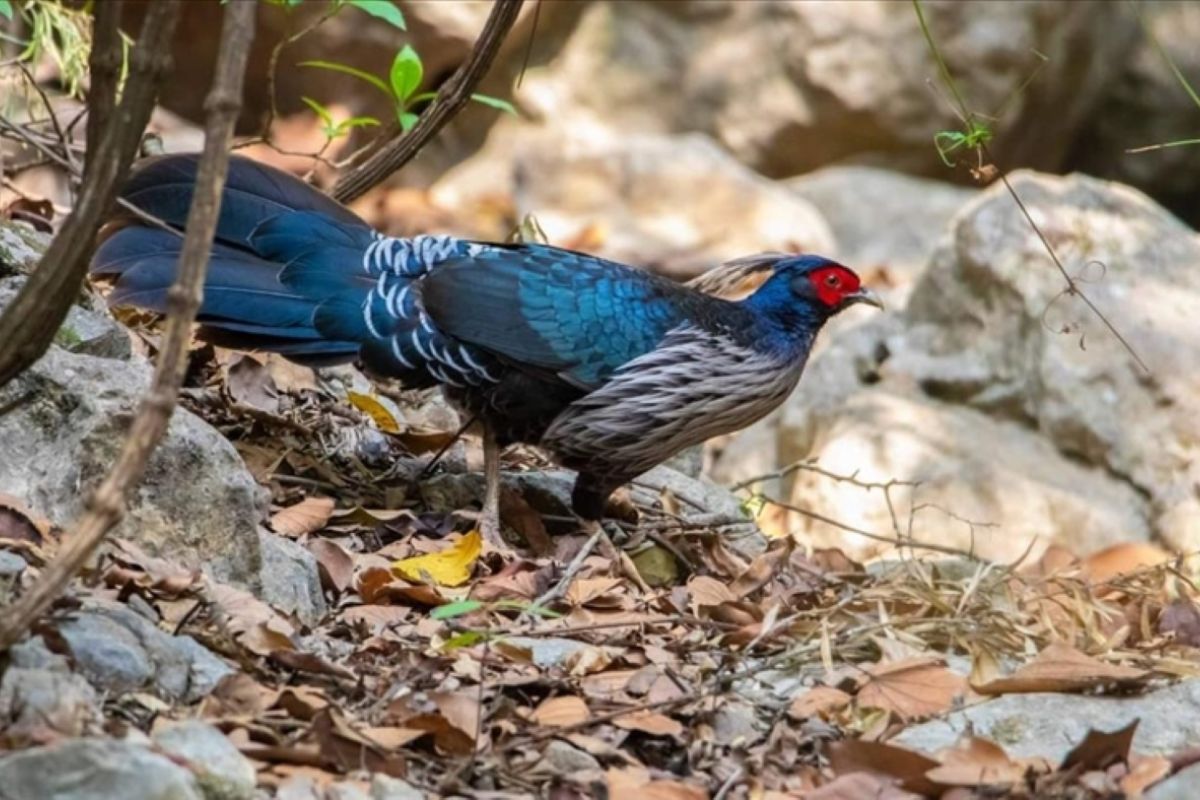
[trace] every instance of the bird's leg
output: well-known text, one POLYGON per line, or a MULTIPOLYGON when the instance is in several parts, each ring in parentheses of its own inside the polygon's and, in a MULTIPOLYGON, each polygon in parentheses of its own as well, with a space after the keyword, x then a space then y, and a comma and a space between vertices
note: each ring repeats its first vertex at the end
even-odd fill
POLYGON ((483 427, 483 441, 485 492, 479 522, 480 533, 486 541, 498 550, 507 551, 512 550, 503 539, 501 530, 499 509, 500 489, 500 449, 491 426, 484 422, 483 427))

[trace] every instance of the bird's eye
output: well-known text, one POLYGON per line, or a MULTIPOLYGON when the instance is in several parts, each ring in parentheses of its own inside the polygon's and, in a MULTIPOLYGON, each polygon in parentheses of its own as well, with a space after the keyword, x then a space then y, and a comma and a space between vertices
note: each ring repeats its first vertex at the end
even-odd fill
POLYGON ((841 283, 840 277, 834 273, 830 273, 825 277, 824 282, 827 287, 832 288, 838 288, 841 283))

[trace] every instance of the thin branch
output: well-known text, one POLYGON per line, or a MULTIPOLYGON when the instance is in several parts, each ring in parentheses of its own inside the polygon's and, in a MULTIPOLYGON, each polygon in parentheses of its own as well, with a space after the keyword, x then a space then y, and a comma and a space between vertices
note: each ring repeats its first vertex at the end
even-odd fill
MULTIPOLYGON (((163 0, 148 7, 138 41, 130 58, 131 68, 121 103, 109 115, 98 142, 89 143, 86 172, 77 203, 41 259, 39 265, 0 316, 0 387, 6 384, 45 353, 77 295, 84 278, 95 232, 104 216, 108 213, 118 186, 123 181, 150 116, 159 83, 171 62, 170 45, 181 6, 179 0, 163 0)), ((102 95, 97 95, 97 105, 104 106, 102 95)))
POLYGON ((340 202, 347 203, 359 197, 408 163, 469 100, 474 89, 488 71, 505 37, 517 19, 524 0, 495 0, 490 14, 469 58, 439 90, 431 105, 420 117, 416 125, 406 134, 388 140, 362 163, 340 178, 331 193, 340 202))
POLYGON ((116 105, 123 49, 119 27, 122 4, 113 1, 97 4, 94 15, 92 49, 89 60, 90 85, 88 95, 88 112, 86 128, 86 141, 90 147, 96 147, 116 105))
POLYGON ((9 607, 0 623, 0 651, 17 642, 40 615, 44 613, 124 513, 127 496, 141 479, 150 456, 166 431, 184 375, 190 331, 202 298, 204 277, 219 214, 234 126, 240 111, 244 73, 254 30, 256 6, 251 2, 232 2, 226 6, 212 89, 205 103, 207 115, 204 152, 201 158, 175 282, 168 293, 168 318, 153 382, 139 408, 115 466, 88 501, 86 511, 57 557, 49 564, 38 582, 9 607))

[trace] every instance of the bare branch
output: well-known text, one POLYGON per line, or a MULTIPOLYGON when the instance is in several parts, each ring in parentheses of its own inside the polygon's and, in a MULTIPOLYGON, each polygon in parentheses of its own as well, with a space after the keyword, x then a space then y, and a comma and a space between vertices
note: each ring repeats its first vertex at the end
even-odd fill
MULTIPOLYGON (((0 386, 4 385, 44 354, 76 297, 86 272, 88 258, 97 227, 111 206, 117 188, 124 179, 150 115, 160 81, 171 63, 170 44, 180 10, 180 0, 161 0, 149 7, 136 45, 131 56, 130 72, 121 103, 109 113, 98 142, 89 142, 85 179, 75 206, 35 270, 0 316, 0 386)), ((95 100, 103 115, 106 102, 102 90, 95 100)))
POLYGON ((141 479, 148 460, 167 429, 183 378, 191 328, 202 297, 203 283, 219 214, 234 126, 240 110, 245 66, 253 37, 256 7, 254 2, 232 2, 226 6, 212 89, 206 101, 205 149, 200 161, 175 283, 168 292, 168 318, 155 374, 150 389, 142 401, 115 466, 89 500, 86 511, 62 550, 47 567, 39 582, 9 607, 0 623, 0 651, 19 640, 37 617, 44 612, 123 515, 127 496, 141 479))
POLYGON ((473 91, 490 67, 505 37, 517 19, 523 0, 495 0, 490 14, 469 58, 439 90, 430 108, 423 113, 414 127, 406 134, 386 140, 385 144, 337 182, 332 193, 339 202, 347 203, 359 197, 408 163, 424 146, 469 101, 473 91))

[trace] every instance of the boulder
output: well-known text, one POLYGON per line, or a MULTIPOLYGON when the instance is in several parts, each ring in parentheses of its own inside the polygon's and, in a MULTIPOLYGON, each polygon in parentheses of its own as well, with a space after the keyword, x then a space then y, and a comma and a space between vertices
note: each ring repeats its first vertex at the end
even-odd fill
POLYGON ((142 800, 205 800, 192 772, 170 758, 131 741, 99 738, 67 739, 49 746, 33 748, 0 757, 0 786, 6 800, 94 800, 98 798, 138 798, 142 800))
MULTIPOLYGON (((771 177, 789 176, 850 159, 933 175, 945 169, 932 142, 935 132, 962 128, 949 101, 927 85, 939 75, 911 5, 880 0, 815 3, 750 3, 739 0, 700 0, 672 3, 611 1, 587 4, 545 65, 530 69, 515 95, 530 118, 547 127, 606 130, 615 138, 631 134, 696 131, 709 134, 740 161, 771 177)), ((1127 7, 1089 0, 1069 3, 923 3, 931 32, 973 111, 996 116, 993 150, 1004 164, 1056 169, 1133 48, 1138 29, 1127 7)))
MULTIPOLYGON (((909 534, 909 511, 915 538, 968 548, 988 558, 1015 559, 1036 537, 1039 548, 1054 541, 1084 553, 1118 541, 1158 539, 1183 551, 1194 550, 1200 540, 1196 443, 1200 441, 1200 393, 1194 379, 1200 368, 1200 320, 1191 310, 1200 300, 1200 237, 1134 189, 1081 176, 1057 177, 1021 172, 1011 182, 1081 288, 1131 346, 1136 359, 1078 297, 1064 294, 1064 279, 1003 186, 992 187, 961 211, 912 293, 908 307, 841 335, 817 358, 784 408, 763 424, 729 445, 717 460, 714 476, 723 483, 743 480, 801 459, 816 459, 828 472, 855 477, 857 484, 803 469, 765 488, 790 505, 884 535, 909 534), (893 486, 891 509, 881 489, 862 483, 919 482, 920 487, 893 486), (776 443, 763 458, 762 443, 776 443)), ((777 524, 867 557, 883 546, 793 511, 777 524)))
POLYGON ((892 744, 929 753, 953 746, 964 735, 976 735, 999 743, 1011 758, 1044 758, 1054 763, 1060 761, 1091 731, 1113 732, 1139 720, 1131 751, 1139 755, 1170 756, 1200 745, 1200 715, 1193 715, 1190 711, 1200 711, 1200 681, 1191 679, 1138 697, 1102 696, 1086 697, 1061 693, 1037 693, 1004 695, 948 714, 944 717, 908 727, 892 740, 892 744))
MULTIPOLYGON (((826 223, 809 202, 741 165, 711 139, 699 134, 677 136, 583 135, 562 136, 552 133, 523 132, 512 153, 484 154, 449 172, 431 191, 434 201, 451 208, 487 203, 494 193, 510 186, 518 215, 533 214, 552 243, 579 248, 614 260, 652 268, 678 278, 689 278, 724 260, 768 250, 830 252, 834 241, 826 223)), ((508 122, 500 130, 513 128, 508 122)))
MULTIPOLYGON (((219 432, 185 409, 176 409, 165 437, 151 458, 142 481, 129 499, 127 514, 113 534, 135 541, 151 552, 191 568, 202 569, 213 578, 243 586, 283 609, 311 618, 321 614, 325 603, 317 587, 316 566, 305 554, 312 580, 278 593, 269 590, 278 583, 268 579, 275 560, 265 553, 258 527, 265 514, 265 493, 258 487, 232 445, 219 432)), ((0 442, 6 455, 0 462, 0 488, 60 524, 68 524, 81 513, 86 495, 103 479, 116 458, 150 377, 149 366, 139 360, 124 361, 72 353, 53 346, 42 359, 0 391, 0 407, 13 401, 15 408, 0 418, 0 442)))

